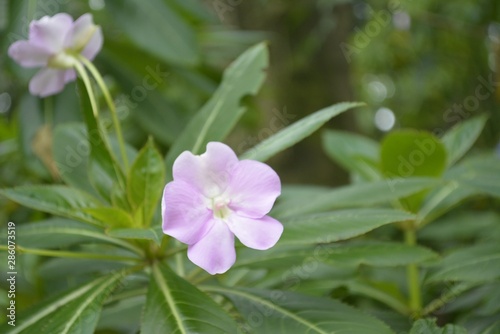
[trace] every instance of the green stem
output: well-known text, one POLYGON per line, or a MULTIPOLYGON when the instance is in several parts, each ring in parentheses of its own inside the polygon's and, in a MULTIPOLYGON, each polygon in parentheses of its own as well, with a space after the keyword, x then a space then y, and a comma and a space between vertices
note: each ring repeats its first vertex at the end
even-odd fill
MULTIPOLYGON (((412 312, 415 317, 419 317, 422 307, 422 301, 420 288, 419 275, 419 267, 415 264, 408 264, 407 267, 407 278, 409 293, 409 306, 412 312)), ((416 245, 416 231, 413 225, 408 227, 405 231, 405 243, 412 246, 416 245)))
POLYGON ((97 123, 98 123, 99 117, 98 119, 99 113, 98 108, 96 100, 89 77, 85 69, 80 63, 76 62, 75 63, 75 68, 77 72, 80 76, 86 88, 90 101, 92 110, 97 123))
POLYGON ((110 110, 116 133, 122 158, 126 171, 128 171, 128 159, 126 154, 125 143, 121 128, 116 109, 115 105, 107 87, 100 73, 91 61, 81 55, 77 55, 77 59, 81 61, 93 76, 101 90, 104 96, 110 110))
MULTIPOLYGON (((26 248, 19 246, 15 249, 21 254, 32 254, 51 257, 73 258, 88 259, 108 260, 119 261, 139 261, 142 259, 136 258, 123 256, 92 253, 76 252, 61 251, 40 249, 26 248)), ((0 246, 0 250, 7 250, 7 246, 0 246)))

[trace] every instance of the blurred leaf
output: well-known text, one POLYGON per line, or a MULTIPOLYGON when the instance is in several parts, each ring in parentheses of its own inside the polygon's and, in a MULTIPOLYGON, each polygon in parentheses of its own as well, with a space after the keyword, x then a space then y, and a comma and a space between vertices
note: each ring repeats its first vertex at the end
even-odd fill
POLYGON ((333 209, 349 207, 367 206, 385 203, 390 203, 401 198, 438 185, 439 181, 435 179, 427 178, 416 178, 405 178, 389 180, 382 180, 369 183, 365 183, 350 185, 329 190, 323 188, 318 193, 308 192, 301 196, 296 196, 289 200, 280 200, 271 213, 279 217, 284 217, 324 211, 333 209))
POLYGON ((15 327, 8 326, 4 325, 2 332, 7 334, 26 333, 38 333, 42 334, 65 333, 93 333, 98 320, 102 304, 120 282, 123 277, 123 273, 115 273, 115 274, 104 276, 89 283, 74 289, 66 293, 39 304, 33 309, 27 312, 20 317, 15 327))
POLYGON ((56 218, 24 224, 16 227, 18 235, 18 241, 21 246, 33 248, 60 248, 75 244, 89 242, 102 242, 117 245, 123 248, 137 252, 136 248, 130 244, 119 239, 109 237, 104 232, 102 228, 66 219, 56 218))
MULTIPOLYGON (((390 179, 404 178, 420 176, 440 177, 446 166, 446 152, 444 146, 432 134, 424 132, 419 132, 411 130, 402 130, 389 133, 383 140, 381 146, 381 165, 382 171, 386 178, 390 179)), ((416 212, 420 206, 427 192, 423 191, 400 200, 411 211, 416 212)))
POLYGON ((139 153, 130 170, 128 175, 127 186, 127 191, 130 202, 136 210, 142 210, 142 224, 149 225, 154 213, 155 209, 158 205, 165 183, 164 184, 165 172, 163 158, 156 149, 151 137, 147 143, 139 153))
POLYGON ((53 148, 54 159, 60 175, 66 184, 76 187, 89 193, 95 195, 95 190, 89 180, 87 170, 88 166, 88 157, 90 154, 90 149, 86 132, 82 124, 74 123, 58 125, 54 131, 53 148))
POLYGON ((278 244, 281 245, 296 244, 327 243, 348 239, 364 234, 374 229, 387 224, 414 219, 414 215, 403 211, 390 209, 362 209, 342 210, 318 214, 287 218, 282 220, 285 227, 283 234, 278 244))
POLYGON ((155 265, 152 269, 152 278, 151 278, 142 320, 141 333, 202 333, 206 334, 215 333, 238 333, 238 327, 235 321, 218 305, 209 297, 195 287, 163 265, 159 267, 155 265))
POLYGON ((447 150, 448 156, 448 166, 452 165, 462 157, 470 149, 481 133, 487 120, 486 115, 482 115, 459 123, 451 129, 442 137, 442 141, 447 150))
POLYGON ((436 319, 418 319, 413 325, 411 329, 409 334, 466 334, 468 333, 466 329, 460 326, 456 325, 449 324, 444 327, 439 327, 436 323, 436 319))
POLYGON ((268 52, 266 44, 262 43, 251 48, 244 53, 228 67, 224 73, 223 81, 213 96, 192 119, 170 149, 166 158, 167 172, 167 180, 171 179, 171 168, 175 159, 184 151, 188 150, 195 154, 201 153, 207 143, 211 141, 220 141, 224 139, 242 115, 246 108, 240 105, 240 101, 244 96, 256 94, 264 80, 265 76, 264 70, 268 64, 268 52))
POLYGON ((206 286, 205 290, 221 294, 229 298, 246 321, 246 330, 253 333, 271 333, 275 334, 284 333, 318 333, 322 334, 331 333, 356 334, 362 333, 367 334, 372 334, 394 333, 388 326, 377 319, 351 307, 332 299, 306 296, 295 293, 276 290, 269 291, 265 290, 228 288, 212 286, 206 286))
POLYGON ((379 144, 371 139, 360 135, 343 131, 331 130, 326 130, 323 134, 322 138, 323 148, 329 157, 350 172, 359 174, 366 180, 376 180, 380 179, 378 168, 379 160, 379 144))
POLYGON ((444 257, 440 264, 438 269, 428 279, 429 282, 444 281, 452 280, 456 281, 479 282, 484 282, 496 279, 500 277, 500 244, 496 243, 492 244, 481 244, 457 250, 444 257))
POLYGON ((128 239, 140 239, 151 240, 155 242, 156 244, 160 245, 161 241, 162 235, 157 233, 158 232, 151 228, 111 228, 106 230, 107 235, 115 238, 128 239))
POLYGON ((445 177, 446 179, 456 181, 459 185, 473 190, 477 193, 486 194, 500 198, 500 156, 493 154, 486 154, 482 155, 476 156, 464 160, 457 165, 453 167, 446 173, 445 177))
POLYGON ((50 185, 33 185, 31 186, 24 186, 8 189, 1 189, 0 194, 15 202, 27 207, 44 212, 98 225, 102 225, 100 222, 82 211, 84 209, 97 207, 102 205, 97 199, 82 191, 64 186, 50 185))
POLYGON ((352 108, 363 106, 363 103, 351 102, 344 102, 325 108, 310 115, 279 131, 279 132, 264 140, 251 149, 244 153, 241 157, 241 159, 249 159, 263 161, 267 160, 276 154, 294 145, 310 135, 335 116, 352 108))
POLYGON ((176 13, 168 2, 160 0, 151 0, 139 3, 133 0, 107 0, 106 5, 113 14, 112 17, 134 42, 138 46, 152 54, 167 62, 187 66, 197 65, 199 59, 199 52, 195 37, 194 30, 176 13))
POLYGON ((142 311, 145 301, 144 291, 141 295, 123 299, 113 303, 112 305, 104 306, 101 316, 97 325, 97 330, 114 330, 119 333, 139 333, 139 329, 142 311))

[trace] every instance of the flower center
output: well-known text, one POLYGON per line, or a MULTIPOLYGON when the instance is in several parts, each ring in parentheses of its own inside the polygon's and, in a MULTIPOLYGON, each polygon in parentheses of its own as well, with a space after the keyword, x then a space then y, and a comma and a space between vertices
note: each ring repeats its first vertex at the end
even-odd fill
POLYGON ((229 199, 218 198, 214 198, 213 200, 212 198, 212 209, 214 217, 223 220, 227 218, 231 212, 231 211, 228 206, 228 205, 230 201, 229 199))
POLYGON ((50 58, 48 62, 48 66, 52 68, 63 69, 68 69, 74 67, 74 65, 77 61, 75 57, 70 53, 63 51, 56 54, 51 57, 50 58))

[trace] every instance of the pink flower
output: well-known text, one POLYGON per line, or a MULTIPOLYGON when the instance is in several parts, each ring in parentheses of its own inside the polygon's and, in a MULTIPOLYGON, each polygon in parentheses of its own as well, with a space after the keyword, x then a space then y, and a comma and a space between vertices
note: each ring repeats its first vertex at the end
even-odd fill
POLYGON ((61 92, 66 83, 76 80, 76 74, 73 68, 76 61, 75 55, 80 54, 92 61, 102 47, 103 38, 101 29, 93 23, 92 14, 84 14, 74 22, 71 16, 65 13, 60 13, 51 17, 45 16, 38 20, 32 21, 29 28, 29 39, 15 42, 9 47, 8 55, 23 67, 43 67, 31 80, 29 86, 31 94, 43 97, 61 92))
POLYGON ((207 151, 198 157, 187 151, 183 152, 175 161, 173 167, 173 181, 166 185, 162 201, 163 230, 165 234, 169 235, 188 245, 188 256, 191 261, 211 274, 224 273, 233 265, 236 259, 234 235, 247 247, 260 250, 268 249, 276 244, 284 229, 281 223, 266 215, 271 209, 281 190, 280 180, 276 172, 267 165, 258 161, 248 160, 239 161, 232 149, 223 143, 212 142, 207 144, 207 151))

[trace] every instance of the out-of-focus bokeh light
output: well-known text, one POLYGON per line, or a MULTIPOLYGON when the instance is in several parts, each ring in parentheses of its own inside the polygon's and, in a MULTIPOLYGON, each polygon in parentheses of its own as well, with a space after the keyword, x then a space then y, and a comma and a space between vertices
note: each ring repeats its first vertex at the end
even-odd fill
POLYGON ((378 109, 376 113, 374 118, 375 126, 380 130, 385 132, 390 130, 394 127, 396 119, 394 114, 392 110, 391 110, 387 108, 383 107, 378 109))
POLYGON ((393 24, 396 29, 403 30, 409 30, 411 26, 411 18, 407 12, 403 11, 398 11, 393 14, 393 24))

